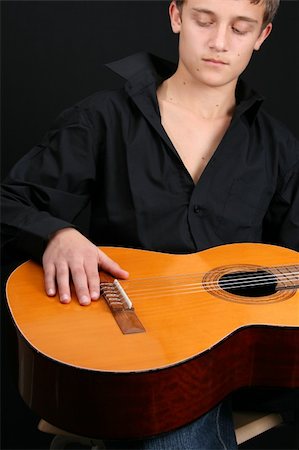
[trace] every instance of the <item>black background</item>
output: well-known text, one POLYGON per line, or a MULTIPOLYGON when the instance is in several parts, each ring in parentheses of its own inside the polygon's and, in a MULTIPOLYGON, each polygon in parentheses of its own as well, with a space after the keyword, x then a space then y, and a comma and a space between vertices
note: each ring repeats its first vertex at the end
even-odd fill
MULTIPOLYGON (((172 35, 167 14, 168 1, 144 1, 140 0, 132 1, 1 1, 2 21, 2 163, 2 177, 20 157, 39 141, 59 112, 97 90, 119 86, 122 81, 102 64, 141 50, 146 50, 165 58, 177 61, 177 36, 172 35)), ((299 5, 297 0, 283 0, 278 15, 275 20, 273 33, 263 46, 261 51, 256 53, 244 76, 251 85, 266 97, 265 108, 285 123, 299 137, 298 117, 299 97, 299 57, 298 53, 299 31, 299 5)), ((41 448, 48 444, 48 437, 36 431, 38 419, 19 399, 10 371, 4 367, 2 382, 2 448, 41 448)), ((3 340, 4 366, 8 365, 9 341, 5 334, 3 340)))

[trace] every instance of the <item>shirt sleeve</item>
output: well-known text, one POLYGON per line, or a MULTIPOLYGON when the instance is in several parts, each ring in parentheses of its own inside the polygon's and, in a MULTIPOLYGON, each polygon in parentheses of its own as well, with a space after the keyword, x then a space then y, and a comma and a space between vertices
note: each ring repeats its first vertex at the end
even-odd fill
POLYGON ((299 142, 295 139, 288 142, 288 146, 287 150, 290 155, 295 155, 295 163, 280 176, 277 190, 272 200, 267 214, 265 220, 265 231, 266 237, 265 241, 290 248, 299 251, 299 142))
POLYGON ((14 243, 20 250, 24 251, 34 258, 40 259, 50 235, 60 229, 72 226, 76 218, 89 202, 91 189, 95 179, 96 163, 97 132, 89 114, 85 111, 76 106, 65 111, 61 114, 46 135, 41 144, 35 147, 16 164, 3 184, 2 189, 2 243, 14 243))

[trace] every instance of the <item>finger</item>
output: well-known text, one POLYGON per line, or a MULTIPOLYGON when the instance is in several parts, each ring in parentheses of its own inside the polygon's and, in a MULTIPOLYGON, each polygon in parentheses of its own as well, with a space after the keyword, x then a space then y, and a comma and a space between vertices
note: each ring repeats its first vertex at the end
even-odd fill
POLYGON ((81 264, 77 264, 70 267, 73 282, 75 289, 76 294, 79 302, 82 306, 89 305, 91 300, 90 297, 89 288, 88 286, 87 277, 84 266, 81 264))
POLYGON ((67 264, 66 263, 62 263, 56 266, 56 278, 60 301, 63 303, 69 303, 71 299, 70 288, 69 269, 67 264))
POLYGON ((97 262, 95 260, 95 263, 91 264, 87 264, 85 265, 85 269, 89 291, 90 296, 91 300, 98 300, 100 296, 100 282, 98 268, 97 262))
POLYGON ((123 269, 113 260, 100 250, 99 251, 99 267, 106 272, 110 273, 112 275, 117 278, 121 278, 126 279, 129 277, 129 273, 123 269))
POLYGON ((54 264, 44 264, 43 271, 44 269, 44 280, 45 290, 48 296, 54 296, 56 293, 56 285, 55 274, 56 272, 54 264))

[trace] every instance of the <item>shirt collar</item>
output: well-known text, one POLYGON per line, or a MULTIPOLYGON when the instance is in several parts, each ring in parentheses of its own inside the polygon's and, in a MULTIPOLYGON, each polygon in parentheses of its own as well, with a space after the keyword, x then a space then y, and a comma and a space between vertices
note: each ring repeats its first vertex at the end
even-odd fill
POLYGON ((144 73, 152 74, 153 79, 157 80, 161 79, 162 80, 168 78, 173 74, 176 68, 176 64, 149 53, 144 52, 140 52, 104 65, 128 81, 132 80, 134 79, 136 83, 138 78, 140 78, 138 89, 144 87, 142 82, 144 73))
MULTIPOLYGON (((172 75, 176 69, 176 64, 152 54, 144 52, 140 52, 104 65, 119 75, 126 80, 125 88, 130 95, 133 96, 142 92, 149 86, 156 85, 172 75)), ((253 121, 264 99, 247 85, 244 80, 239 79, 236 90, 236 94, 237 106, 235 112, 235 117, 240 116, 245 113, 249 120, 253 121)))

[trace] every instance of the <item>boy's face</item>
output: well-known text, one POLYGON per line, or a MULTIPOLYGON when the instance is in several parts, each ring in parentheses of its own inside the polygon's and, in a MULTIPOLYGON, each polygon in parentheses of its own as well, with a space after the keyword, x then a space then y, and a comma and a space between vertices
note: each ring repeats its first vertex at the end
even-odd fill
POLYGON ((223 86, 230 83, 234 83, 247 66, 254 50, 258 50, 263 42, 270 33, 272 28, 270 23, 262 30, 264 10, 263 2, 257 5, 251 4, 249 0, 186 0, 180 13, 173 1, 170 6, 170 17, 173 31, 180 34, 179 52, 180 58, 180 66, 184 72, 184 76, 191 81, 197 81, 210 86, 223 86))

